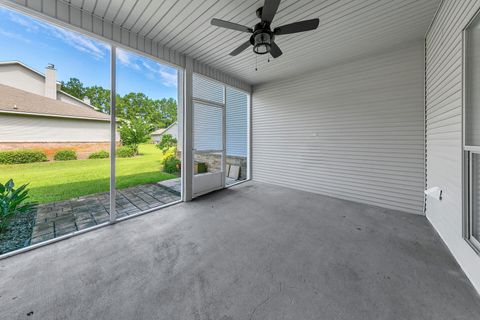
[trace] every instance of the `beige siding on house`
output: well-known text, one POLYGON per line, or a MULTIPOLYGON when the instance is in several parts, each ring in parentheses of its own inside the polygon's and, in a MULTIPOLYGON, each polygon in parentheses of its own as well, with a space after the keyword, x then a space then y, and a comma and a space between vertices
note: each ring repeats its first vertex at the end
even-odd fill
POLYGON ((57 100, 68 103, 83 107, 89 107, 85 103, 80 100, 74 98, 60 91, 58 92, 57 93, 57 100))
POLYGON ((462 108, 463 104, 462 97, 462 31, 480 7, 480 0, 445 0, 426 38, 426 127, 427 149, 427 187, 439 186, 443 191, 443 201, 437 201, 427 197, 426 212, 428 218, 439 233, 475 287, 480 293, 480 258, 462 237, 462 108))
POLYGON ((0 64, 0 84, 6 85, 12 87, 32 93, 42 96, 45 96, 45 78, 29 69, 26 68, 18 64, 0 64))
POLYGON ((419 214, 423 214, 424 196, 424 110, 423 106, 424 58, 422 40, 398 50, 286 80, 254 87, 253 97, 252 170, 254 180, 273 183, 341 198, 419 214))
POLYGON ((33 116, 0 114, 0 143, 5 142, 104 142, 110 140, 110 123, 105 121, 97 121, 74 119, 33 116))

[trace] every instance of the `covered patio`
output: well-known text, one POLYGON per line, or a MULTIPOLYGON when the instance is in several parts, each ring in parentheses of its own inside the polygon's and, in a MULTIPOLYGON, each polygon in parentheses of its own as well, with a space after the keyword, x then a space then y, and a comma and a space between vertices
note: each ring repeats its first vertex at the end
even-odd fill
MULTIPOLYGON (((233 320, 242 319, 429 320, 480 319, 480 45, 480 0, 323 0, 169 1, 135 0, 46 0, 40 1, 0 0, 0 5, 62 28, 74 45, 85 41, 95 45, 105 62, 103 66, 109 89, 101 92, 110 117, 110 156, 105 162, 102 193, 37 206, 31 246, 0 256, 0 319, 98 319, 233 320), (130 184, 157 173, 158 178, 119 187, 122 160, 116 159, 116 131, 130 132, 132 140, 146 130, 148 110, 171 110, 165 119, 171 127, 156 126, 156 147, 150 137, 141 141, 162 154, 162 162, 139 163, 122 178, 130 184), (177 89, 177 97, 166 104, 137 103, 143 89, 152 85, 154 94, 161 83, 177 89), (121 129, 115 126, 117 113, 131 116, 121 129), (137 92, 117 94, 124 87, 138 85, 137 92), (164 135, 166 129, 176 127, 176 135, 164 135)), ((95 177, 89 166, 81 177, 95 177)))
POLYGON ((42 319, 246 319, 415 319, 430 320, 475 319, 480 312, 480 299, 460 268, 429 223, 423 217, 262 183, 249 182, 226 190, 220 191, 197 200, 171 207, 46 247, 1 261, 0 318, 5 319, 42 319))

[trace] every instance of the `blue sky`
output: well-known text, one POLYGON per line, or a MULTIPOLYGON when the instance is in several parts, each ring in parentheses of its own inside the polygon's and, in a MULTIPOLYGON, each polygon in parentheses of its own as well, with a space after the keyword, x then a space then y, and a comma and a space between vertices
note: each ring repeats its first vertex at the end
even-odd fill
MULTIPOLYGON (((75 77, 81 80, 86 86, 97 85, 110 89, 110 48, 107 44, 92 38, 86 37, 78 33, 69 31, 5 8, 0 7, 0 61, 18 60, 38 71, 43 73, 48 63, 53 63, 57 70, 57 79, 66 81, 71 77, 75 77)), ((143 92, 148 96, 155 99, 171 97, 177 99, 177 70, 126 50, 117 49, 117 92, 122 95, 131 92, 143 92)))

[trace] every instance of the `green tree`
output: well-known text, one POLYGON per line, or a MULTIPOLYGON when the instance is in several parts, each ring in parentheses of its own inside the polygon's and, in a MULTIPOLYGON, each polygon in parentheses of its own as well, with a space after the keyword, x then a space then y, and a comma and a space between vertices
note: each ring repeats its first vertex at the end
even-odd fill
POLYGON ((140 118, 134 118, 127 120, 122 120, 121 124, 119 125, 118 130, 120 134, 121 141, 123 145, 131 147, 135 152, 135 154, 138 154, 138 148, 139 144, 147 142, 150 138, 150 134, 155 128, 149 123, 140 118))
POLYGON ((110 90, 108 90, 100 86, 93 86, 89 87, 86 87, 85 92, 85 96, 89 98, 90 100, 91 105, 97 108, 98 110, 107 114, 110 114, 111 103, 110 102, 110 94, 111 94, 110 90))
POLYGON ((79 99, 83 99, 85 97, 85 93, 86 89, 83 84, 79 79, 75 78, 70 78, 66 84, 63 80, 61 83, 61 90, 79 99))
POLYGON ((159 106, 160 113, 162 114, 162 120, 166 127, 170 125, 174 122, 177 121, 177 102, 173 98, 169 98, 169 99, 164 98, 160 100, 156 100, 159 106))
MULTIPOLYGON (((140 92, 131 92, 123 96, 117 94, 116 99, 116 113, 118 118, 131 121, 134 119, 140 118, 151 125, 155 129, 166 127, 177 121, 177 102, 172 98, 167 99, 165 98, 155 100, 140 92)), ((74 96, 79 99, 89 98, 91 105, 100 111, 109 114, 111 109, 110 90, 104 88, 100 86, 94 86, 86 87, 78 78, 70 78, 66 83, 62 81, 62 90, 74 96)))

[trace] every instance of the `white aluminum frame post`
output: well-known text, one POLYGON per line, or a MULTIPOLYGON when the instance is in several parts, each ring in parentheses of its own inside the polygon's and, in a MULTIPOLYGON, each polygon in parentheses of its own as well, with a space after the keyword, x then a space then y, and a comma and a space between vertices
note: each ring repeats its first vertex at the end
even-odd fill
POLYGON ((110 61, 111 69, 111 93, 110 124, 111 133, 110 150, 110 203, 109 208, 110 210, 109 215, 110 223, 114 223, 116 220, 116 47, 111 45, 111 63, 110 61))
POLYGON ((182 165, 183 174, 182 175, 183 201, 191 201, 193 197, 193 119, 193 59, 187 57, 186 62, 186 66, 183 73, 183 106, 184 110, 183 117, 183 136, 182 165))

